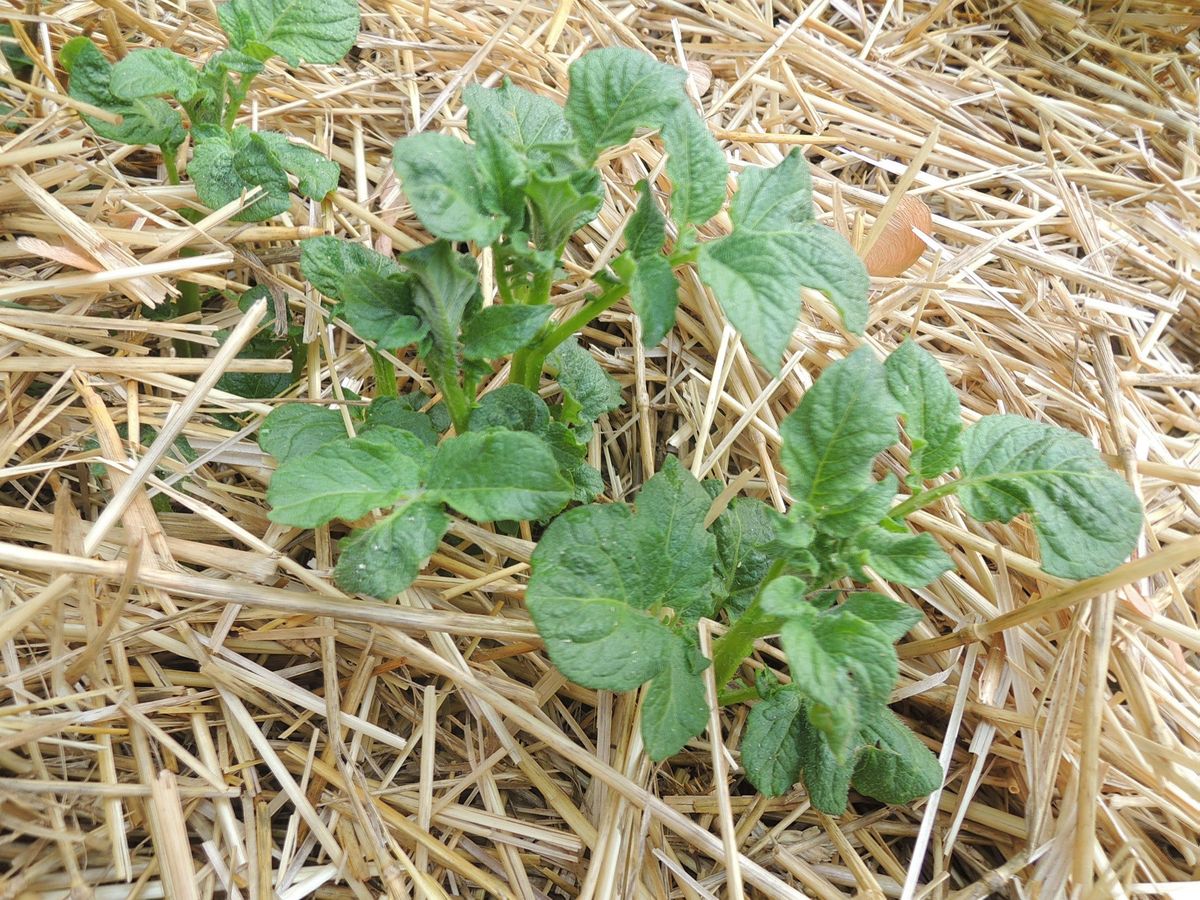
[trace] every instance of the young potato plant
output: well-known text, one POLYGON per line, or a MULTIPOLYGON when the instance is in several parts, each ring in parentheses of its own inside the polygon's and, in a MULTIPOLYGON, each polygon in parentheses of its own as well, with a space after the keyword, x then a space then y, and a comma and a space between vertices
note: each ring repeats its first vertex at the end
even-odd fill
POLYGON ((289 174, 297 178, 297 189, 303 196, 319 201, 338 186, 339 166, 312 149, 292 142, 285 134, 248 129, 234 124, 250 86, 267 61, 277 56, 294 66, 301 63, 334 64, 345 56, 359 33, 359 14, 356 0, 233 0, 218 7, 217 16, 230 44, 197 68, 189 59, 165 48, 134 49, 113 65, 87 36, 76 37, 63 46, 59 57, 69 76, 69 96, 121 117, 118 124, 85 114, 83 118, 98 135, 125 144, 159 146, 171 184, 179 184, 178 152, 190 132, 194 147, 187 169, 202 204, 214 209, 238 199, 246 191, 261 187, 260 197, 233 218, 243 221, 262 221, 290 208, 289 174), (186 120, 166 98, 173 98, 186 115, 186 120))
POLYGON ((730 628, 714 643, 712 665, 722 704, 756 699, 741 740, 743 766, 749 779, 763 794, 781 795, 802 777, 814 806, 830 815, 843 813, 850 788, 887 803, 905 803, 937 789, 943 773, 932 753, 887 707, 899 674, 894 644, 922 617, 918 611, 881 595, 844 586, 869 582, 868 568, 882 580, 914 588, 930 583, 954 565, 932 536, 909 531, 906 516, 954 494, 968 514, 981 522, 1004 522, 1029 513, 1046 572, 1068 579, 1107 573, 1130 553, 1140 531, 1142 511, 1135 495, 1083 436, 1007 414, 987 417, 963 431, 957 395, 933 357, 910 341, 881 363, 867 347, 828 367, 781 427, 791 505, 786 516, 757 499, 735 498, 706 531, 704 521, 720 485, 701 485, 672 458, 645 484, 632 509, 622 504, 586 505, 562 514, 547 528, 533 556, 526 603, 556 667, 579 685, 624 692, 645 684, 641 723, 644 746, 655 760, 673 755, 709 722, 703 675, 709 663, 698 651, 698 619, 725 616, 730 628), (778 637, 788 661, 790 681, 764 668, 749 686, 736 680, 757 639, 778 637), (901 484, 893 474, 875 478, 876 457, 898 442, 901 418, 912 449, 906 482, 911 493, 897 505, 901 484), (926 489, 925 485, 957 469, 958 475, 926 489))
POLYGON ((781 429, 792 504, 786 516, 758 500, 738 497, 706 528, 720 485, 699 483, 672 457, 643 487, 634 505, 592 502, 604 484, 584 457, 595 419, 621 403, 619 388, 572 336, 596 316, 628 297, 648 345, 659 342, 675 323, 679 267, 694 265, 760 363, 776 371, 799 314, 803 286, 824 292, 853 332, 865 327, 868 276, 845 239, 814 221, 809 171, 798 152, 771 169, 747 167, 729 207, 730 234, 704 241, 696 230, 725 205, 727 172, 724 156, 683 92, 684 73, 629 50, 588 53, 572 65, 566 107, 512 85, 466 89, 468 143, 442 134, 415 134, 396 143, 394 165, 414 212, 437 240, 394 258, 330 236, 301 243, 301 270, 314 287, 335 301, 334 316, 372 348, 378 395, 361 418, 319 406, 286 405, 267 416, 259 440, 280 461, 268 491, 271 520, 304 528, 342 520, 358 527, 342 542, 333 577, 347 590, 388 599, 410 585, 449 527, 447 509, 480 521, 548 520, 572 501, 585 502, 549 522, 533 556, 526 603, 554 664, 579 685, 616 692, 645 687, 641 708, 644 745, 654 760, 673 755, 708 724, 704 672, 712 664, 722 702, 754 701, 742 747, 747 776, 763 793, 780 794, 802 777, 818 809, 841 813, 850 787, 887 802, 907 802, 936 788, 942 773, 930 752, 887 708, 899 671, 894 645, 920 617, 914 609, 877 594, 847 588, 875 577, 912 587, 928 584, 953 565, 933 536, 909 532, 906 516, 953 493, 977 520, 1003 522, 1030 513, 1047 572, 1075 579, 1108 570, 1129 554, 1141 526, 1137 498, 1082 437, 1012 416, 987 417, 963 432, 957 396, 933 358, 909 343, 881 363, 864 348, 828 368, 781 429), (668 215, 646 183, 624 230, 624 251, 593 277, 595 287, 577 312, 555 319, 551 298, 568 240, 596 216, 605 198, 596 164, 602 153, 629 140, 638 128, 657 129, 667 153, 668 215), (390 353, 413 346, 441 399, 398 393, 390 353), (751 685, 738 680, 757 639, 779 637, 791 676, 762 671, 751 685), (874 477, 876 458, 899 441, 901 419, 910 445, 907 499, 896 476, 874 477), (709 661, 699 650, 698 621, 708 616, 728 621, 709 661), (498 298, 485 305, 475 253, 487 248, 498 298), (478 398, 478 385, 508 359, 509 383, 478 398), (540 396, 544 371, 554 376, 561 399, 550 406, 540 396))

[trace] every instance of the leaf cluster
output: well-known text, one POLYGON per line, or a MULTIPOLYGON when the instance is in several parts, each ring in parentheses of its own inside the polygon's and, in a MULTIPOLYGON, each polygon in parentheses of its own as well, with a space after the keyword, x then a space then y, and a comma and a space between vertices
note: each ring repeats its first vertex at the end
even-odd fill
POLYGON ((195 148, 188 169, 201 202, 214 209, 239 199, 246 191, 259 190, 257 198, 233 218, 243 221, 261 221, 290 208, 290 177, 296 178, 296 190, 308 199, 320 200, 337 187, 340 167, 320 154, 280 133, 255 131, 233 124, 252 82, 271 58, 281 57, 289 64, 339 62, 352 45, 358 34, 359 14, 355 0, 233 0, 218 7, 218 20, 230 44, 198 67, 185 57, 165 48, 135 48, 114 65, 86 35, 74 38, 63 47, 59 58, 69 75, 69 96, 118 116, 117 124, 85 113, 82 118, 102 137, 130 145, 157 145, 162 152, 171 182, 178 183, 177 154, 190 133, 195 148))

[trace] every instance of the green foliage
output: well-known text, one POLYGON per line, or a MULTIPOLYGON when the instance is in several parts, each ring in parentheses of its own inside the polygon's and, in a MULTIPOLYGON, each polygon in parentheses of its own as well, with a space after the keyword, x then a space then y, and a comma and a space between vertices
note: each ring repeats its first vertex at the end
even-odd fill
POLYGON ((337 187, 340 170, 335 163, 281 134, 252 132, 233 123, 254 77, 262 71, 264 61, 280 55, 290 64, 339 62, 357 37, 359 18, 356 0, 235 0, 218 7, 218 18, 232 45, 209 58, 199 69, 185 58, 162 47, 134 50, 113 66, 87 36, 75 38, 63 47, 59 58, 70 75, 69 95, 120 117, 119 125, 85 113, 83 118, 99 136, 127 144, 151 144, 160 146, 170 181, 179 182, 176 154, 190 127, 195 147, 189 170, 202 203, 214 209, 236 200, 245 192, 259 187, 261 196, 235 218, 242 221, 259 221, 286 211, 290 205, 288 175, 295 176, 301 196, 320 201, 337 187), (173 97, 187 114, 187 128, 181 115, 164 97, 173 97))

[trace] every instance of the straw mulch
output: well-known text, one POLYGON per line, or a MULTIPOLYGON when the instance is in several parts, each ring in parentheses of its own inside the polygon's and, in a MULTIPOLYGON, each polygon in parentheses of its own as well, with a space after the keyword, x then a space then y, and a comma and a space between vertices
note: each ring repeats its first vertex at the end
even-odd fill
MULTIPOLYGON (((165 187, 157 153, 102 142, 73 113, 53 54, 70 36, 90 32, 111 57, 145 43, 204 57, 221 46, 212 4, 97 0, 0 9, 37 65, 0 86, 0 311, 0 897, 774 897, 1197 896, 1200 867, 1200 722, 1197 609, 1200 568, 1200 306, 1196 4, 1153 0, 817 0, 813 2, 561 0, 479 3, 364 2, 363 34, 344 67, 285 70, 275 62, 253 91, 247 121, 306 138, 344 168, 333 202, 253 227, 218 221, 193 230, 177 212, 196 203, 191 186, 165 187), (948 502, 918 517, 960 566, 927 590, 890 592, 926 615, 904 642, 896 707, 946 763, 946 788, 930 800, 890 809, 858 797, 837 821, 812 811, 801 788, 778 800, 757 797, 736 768, 746 708, 730 708, 680 756, 655 766, 639 751, 636 698, 577 689, 549 666, 521 604, 531 542, 459 522, 414 588, 390 604, 344 597, 328 578, 340 529, 302 531, 268 523, 263 490, 273 463, 259 453, 252 432, 276 401, 247 402, 210 387, 222 372, 287 366, 218 356, 216 332, 239 321, 233 300, 211 298, 198 320, 153 319, 179 275, 231 295, 264 281, 285 297, 310 338, 305 379, 284 398, 327 402, 372 389, 371 362, 359 341, 321 324, 329 308, 299 280, 295 239, 326 231, 401 250, 427 241, 390 173, 390 144, 416 127, 464 132, 461 86, 502 76, 562 100, 569 62, 590 47, 641 46, 660 59, 693 64, 693 87, 735 170, 802 146, 814 168, 819 214, 868 246, 902 195, 920 195, 936 214, 923 260, 901 278, 875 279, 867 342, 884 352, 912 334, 945 364, 971 418, 1001 410, 1061 424, 1093 439, 1146 500, 1146 531, 1133 561, 1106 577, 1073 587, 1040 573, 1028 523, 981 527, 948 502), (147 450, 137 436, 178 422, 196 457, 147 450), (190 358, 173 352, 179 340, 204 349, 190 358)), ((613 500, 629 499, 667 453, 747 494, 786 503, 777 427, 821 370, 857 342, 813 296, 779 381, 762 374, 690 272, 676 329, 662 346, 641 350, 636 323, 622 306, 585 333, 585 341, 625 387, 626 407, 603 420, 591 450, 613 500)), ((610 203, 568 254, 578 284, 613 255, 638 182, 661 163, 660 145, 649 135, 604 160, 610 203)), ((429 387, 405 357, 401 383, 429 387)))

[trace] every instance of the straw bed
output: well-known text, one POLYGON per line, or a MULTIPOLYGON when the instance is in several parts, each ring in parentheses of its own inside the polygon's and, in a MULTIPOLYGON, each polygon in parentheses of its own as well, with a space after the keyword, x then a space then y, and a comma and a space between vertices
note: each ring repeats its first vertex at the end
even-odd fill
MULTIPOLYGON (((286 131, 328 154, 343 170, 333 201, 247 227, 225 208, 194 227, 178 211, 198 206, 192 186, 166 187, 157 152, 104 142, 80 121, 55 55, 66 39, 88 32, 111 58, 146 44, 202 58, 223 46, 211 3, 82 1, 0 9, 33 67, 0 66, 0 716, 0 897, 573 897, 602 898, 1200 896, 1200 529, 1200 179, 1196 3, 1153 0, 816 0, 812 2, 556 0, 458 4, 363 0, 363 32, 344 66, 288 70, 274 61, 250 93, 246 123, 286 131), (927 801, 891 808, 858 797, 838 820, 812 810, 802 787, 781 798, 759 798, 737 768, 746 707, 729 707, 680 755, 654 766, 641 751, 637 699, 574 687, 549 664, 522 604, 533 538, 458 521, 413 588, 390 604, 343 596, 329 578, 341 527, 304 531, 268 522, 264 491, 273 463, 254 443, 254 428, 279 401, 334 402, 374 391, 371 359, 300 278, 295 240, 329 232, 399 252, 426 242, 388 163, 393 140, 418 128, 465 134, 461 87, 503 77, 562 101, 571 60, 604 44, 637 47, 691 71, 690 87, 736 172, 802 146, 813 168, 818 214, 868 251, 904 197, 920 197, 934 214, 922 259, 902 276, 874 279, 867 337, 850 336, 821 297, 812 294, 778 380, 756 367, 693 273, 685 273, 677 326, 660 347, 642 349, 638 324, 623 304, 584 331, 583 340, 624 387, 625 407, 602 420, 590 452, 613 501, 629 500, 669 453, 741 493, 785 504, 778 425, 824 368, 863 341, 885 353, 912 335, 946 366, 969 419, 1003 411, 1065 426, 1093 440, 1145 500, 1146 530, 1133 560, 1104 578, 1068 585, 1041 572, 1029 523, 982 527, 945 502, 914 517, 953 557, 959 569, 920 591, 874 586, 925 614, 903 644, 896 708, 946 764, 946 788, 927 801), (191 319, 155 319, 182 276, 204 287, 236 293, 266 283, 305 325, 306 375, 279 400, 246 401, 216 385, 223 373, 290 371, 290 363, 234 359, 267 304, 244 316, 222 299, 191 319)), ((640 180, 660 172, 661 144, 645 135, 602 159, 609 202, 568 251, 564 308, 615 253, 640 180)), ((402 387, 431 390, 414 358, 396 359, 402 387)), ((756 664, 780 665, 779 651, 762 643, 756 664)))

